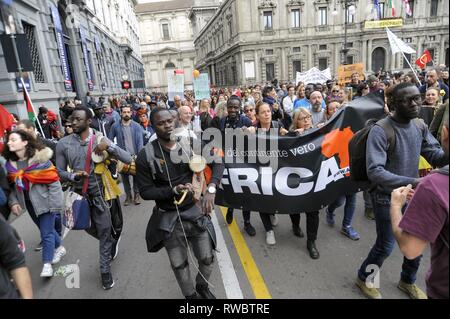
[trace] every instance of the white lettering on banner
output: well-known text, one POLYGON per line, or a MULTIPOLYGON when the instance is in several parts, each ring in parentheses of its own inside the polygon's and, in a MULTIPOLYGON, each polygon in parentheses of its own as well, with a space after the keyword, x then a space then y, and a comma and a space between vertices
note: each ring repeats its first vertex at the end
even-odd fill
POLYGON ((308 169, 304 168, 290 168, 286 167, 280 169, 277 174, 275 180, 275 187, 281 194, 289 196, 298 196, 303 195, 310 192, 314 186, 314 182, 300 183, 297 188, 292 188, 287 184, 288 178, 291 174, 295 174, 302 178, 307 178, 313 176, 313 172, 308 169))
POLYGON ((272 170, 270 167, 262 167, 261 170, 261 183, 262 193, 266 195, 273 195, 272 182, 273 171, 272 170))
POLYGON ((324 190, 328 184, 329 184, 338 180, 342 178, 344 178, 344 174, 339 174, 340 169, 334 157, 333 157, 326 160, 321 163, 321 166, 317 180, 317 183, 314 192, 318 192, 324 190), (331 172, 331 174, 328 173, 331 172))
POLYGON ((243 193, 242 187, 248 187, 252 194, 260 194, 258 186, 256 182, 259 176, 258 171, 252 168, 237 168, 233 169, 229 169, 229 178, 235 193, 243 193), (239 179, 240 176, 246 176, 246 179, 239 179))
POLYGON ((290 149, 290 152, 295 156, 299 155, 303 155, 310 152, 314 151, 316 148, 315 144, 313 143, 308 143, 310 144, 300 146, 294 149, 290 149))
POLYGON ((243 187, 248 187, 252 194, 261 195, 274 195, 274 190, 283 195, 292 197, 304 195, 312 191, 315 193, 325 190, 328 185, 345 177, 345 174, 349 172, 349 167, 340 169, 334 156, 322 162, 319 173, 316 181, 301 182, 294 188, 288 185, 288 179, 290 175, 297 175, 300 180, 313 177, 314 173, 309 168, 295 167, 284 167, 278 170, 273 178, 273 171, 272 167, 264 167, 260 168, 260 172, 255 168, 248 167, 244 168, 231 168, 225 169, 222 179, 222 185, 231 185, 234 193, 244 193, 243 187), (257 181, 261 174, 260 188, 257 181))

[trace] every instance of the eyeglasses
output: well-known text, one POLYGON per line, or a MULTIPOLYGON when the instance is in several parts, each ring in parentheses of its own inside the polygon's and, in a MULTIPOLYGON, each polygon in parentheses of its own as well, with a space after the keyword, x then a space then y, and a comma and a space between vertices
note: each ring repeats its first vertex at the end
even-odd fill
POLYGON ((302 121, 307 119, 311 119, 311 116, 309 115, 304 117, 300 117, 297 119, 302 121))
POLYGON ((336 93, 334 92, 338 93, 340 91, 338 90, 332 90, 333 93, 336 93))
POLYGON ((65 128, 72 128, 72 125, 65 125, 65 128))
POLYGON ((245 109, 244 112, 245 113, 253 112, 255 109, 251 108, 247 109, 245 109))

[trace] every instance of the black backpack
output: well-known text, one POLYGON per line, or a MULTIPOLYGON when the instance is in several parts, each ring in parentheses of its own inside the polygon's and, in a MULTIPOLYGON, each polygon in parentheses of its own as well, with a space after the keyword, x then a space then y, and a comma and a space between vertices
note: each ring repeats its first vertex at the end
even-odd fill
MULTIPOLYGON (((388 143, 388 158, 390 158, 395 148, 395 133, 388 116, 378 121, 372 119, 367 121, 365 127, 354 134, 354 135, 349 142, 350 172, 351 179, 356 182, 368 182, 369 180, 367 175, 366 160, 366 155, 367 139, 370 131, 374 125, 380 126, 385 132, 388 143)), ((413 121, 422 132, 422 137, 426 129, 426 124, 421 119, 415 119, 413 121)))

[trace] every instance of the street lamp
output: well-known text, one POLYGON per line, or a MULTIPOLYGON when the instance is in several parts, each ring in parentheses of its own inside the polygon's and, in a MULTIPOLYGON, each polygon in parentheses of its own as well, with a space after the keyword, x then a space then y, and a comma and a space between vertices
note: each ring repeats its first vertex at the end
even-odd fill
POLYGON ((331 14, 336 17, 339 13, 335 5, 339 2, 343 4, 344 10, 345 19, 344 26, 344 43, 343 48, 341 51, 343 54, 343 65, 347 64, 347 60, 349 48, 348 50, 347 45, 347 27, 349 22, 348 19, 349 14, 354 15, 356 11, 356 8, 354 4, 354 0, 336 0, 334 9, 331 14))

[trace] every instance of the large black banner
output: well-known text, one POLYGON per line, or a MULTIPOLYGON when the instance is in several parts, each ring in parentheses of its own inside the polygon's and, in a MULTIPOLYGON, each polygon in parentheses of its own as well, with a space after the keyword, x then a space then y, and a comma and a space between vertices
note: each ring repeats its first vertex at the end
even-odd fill
MULTIPOLYGON (((278 149, 264 152, 274 162, 263 164, 250 162, 247 157, 244 163, 236 163, 236 154, 243 154, 247 156, 255 150, 247 145, 244 149, 225 148, 225 157, 226 167, 216 200, 216 204, 234 208, 255 211, 282 213, 305 212, 318 210, 326 206, 341 196, 359 191, 364 185, 353 182, 350 178, 348 143, 354 133, 363 128, 368 119, 377 118, 382 118, 384 113, 384 91, 378 91, 353 101, 343 108, 322 128, 313 130, 306 135, 295 137, 276 137, 278 144, 278 149)), ((274 138, 269 136, 266 145, 274 138)))

